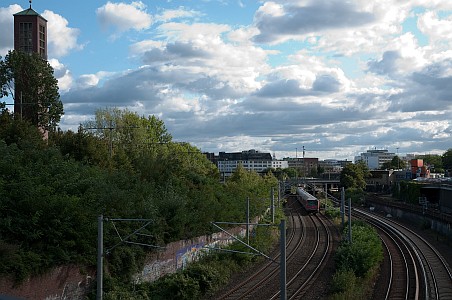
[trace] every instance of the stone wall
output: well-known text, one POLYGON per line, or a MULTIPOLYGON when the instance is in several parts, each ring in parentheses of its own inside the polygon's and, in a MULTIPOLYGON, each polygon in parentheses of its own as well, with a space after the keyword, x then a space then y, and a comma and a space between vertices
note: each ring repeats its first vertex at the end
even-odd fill
POLYGON ((19 285, 15 285, 13 280, 6 279, 4 278, 0 279, 0 294, 17 297, 29 300, 68 300, 85 299, 84 297, 91 284, 95 282, 95 272, 81 272, 80 268, 76 266, 63 266, 54 269, 46 274, 28 279, 19 285))
MULTIPOLYGON (((149 256, 145 265, 141 273, 135 276, 135 282, 151 282, 156 280, 165 275, 174 273, 179 270, 184 268, 190 263, 196 261, 202 256, 211 251, 217 251, 212 249, 224 245, 230 244, 233 240, 226 232, 220 232, 209 235, 199 237, 188 240, 183 240, 171 243, 167 245, 165 250, 153 254, 149 256)), ((235 236, 244 236, 246 232, 245 228, 238 227, 227 231, 235 236)))
MULTIPOLYGON (((2 295, 13 296, 28 300, 77 300, 85 299, 86 294, 90 289, 92 284, 96 284, 96 273, 94 269, 87 272, 82 272, 80 268, 76 266, 61 266, 45 274, 27 280, 19 285, 15 285, 13 280, 5 279, 0 279, 0 300, 2 295)), ((154 281, 164 275, 174 273, 178 270, 185 268, 191 262, 196 261, 200 257, 210 251, 217 251, 208 248, 214 248, 231 243, 234 240, 226 232, 220 232, 191 239, 174 242, 167 245, 164 251, 159 251, 150 255, 142 271, 135 276, 135 282, 154 281)), ((246 232, 245 226, 227 230, 235 236, 244 236, 246 232)))

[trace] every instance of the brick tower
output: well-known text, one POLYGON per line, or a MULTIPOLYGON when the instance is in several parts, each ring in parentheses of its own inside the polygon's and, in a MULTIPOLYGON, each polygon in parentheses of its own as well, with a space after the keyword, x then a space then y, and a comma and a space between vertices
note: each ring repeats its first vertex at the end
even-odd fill
MULTIPOLYGON (((14 14, 14 50, 26 53, 38 53, 43 59, 47 60, 47 20, 32 9, 31 0, 29 0, 30 5, 28 9, 22 11, 14 14)), ((28 99, 22 99, 22 91, 15 89, 14 110, 15 114, 30 119, 34 119, 30 114, 30 109, 27 109, 27 104, 29 108, 28 99)))
POLYGON ((14 15, 14 50, 21 51, 27 53, 33 53, 31 52, 39 53, 43 59, 47 59, 47 20, 32 9, 31 0, 29 0, 30 4, 29 8, 14 15))

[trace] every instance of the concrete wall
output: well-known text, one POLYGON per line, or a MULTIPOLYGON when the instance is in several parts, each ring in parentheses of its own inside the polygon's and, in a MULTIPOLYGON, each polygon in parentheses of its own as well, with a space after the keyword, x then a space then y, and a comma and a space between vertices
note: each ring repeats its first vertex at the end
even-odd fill
POLYGON ((425 221, 428 221, 430 224, 430 229, 440 233, 452 240, 452 231, 450 223, 448 222, 429 217, 428 215, 424 215, 412 212, 395 207, 387 206, 381 204, 373 203, 376 211, 382 211, 386 214, 391 214, 392 218, 402 219, 411 223, 420 225, 425 224, 425 221))

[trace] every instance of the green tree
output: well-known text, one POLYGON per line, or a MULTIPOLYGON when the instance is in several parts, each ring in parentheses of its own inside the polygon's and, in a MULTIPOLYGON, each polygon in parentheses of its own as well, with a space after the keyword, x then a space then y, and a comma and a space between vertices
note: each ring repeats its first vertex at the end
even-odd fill
POLYGON ((444 171, 441 155, 427 154, 426 155, 422 155, 418 156, 418 158, 423 159, 424 165, 426 165, 430 166, 430 171, 436 173, 443 173, 444 171))
POLYGON ((452 171, 452 148, 449 148, 442 156, 442 162, 444 169, 448 170, 450 175, 452 171))
POLYGON ((394 156, 390 162, 384 162, 381 168, 382 170, 391 169, 399 169, 404 167, 405 165, 404 161, 399 158, 398 156, 394 156))
POLYGON ((163 121, 154 116, 144 117, 128 110, 123 110, 116 108, 106 108, 104 109, 98 109, 95 113, 95 120, 86 122, 83 124, 82 128, 90 131, 96 136, 104 140, 107 144, 113 154, 118 151, 124 151, 132 160, 139 156, 142 151, 155 151, 159 148, 159 145, 171 142, 172 137, 168 132, 163 121))
POLYGON ((34 125, 48 130, 56 128, 64 112, 63 107, 58 90, 58 82, 54 75, 54 70, 46 60, 42 59, 40 55, 34 53, 30 55, 19 51, 9 51, 3 60, 0 59, 0 85, 1 87, 0 98, 11 96, 13 100, 23 103, 21 109, 24 117, 34 125), (19 90, 21 94, 16 94, 19 90))
POLYGON ((347 164, 342 170, 340 175, 340 179, 341 185, 345 187, 346 189, 351 188, 365 190, 366 184, 365 178, 369 177, 370 173, 365 163, 361 161, 355 164, 347 164))
POLYGON ((285 170, 284 168, 284 172, 288 175, 289 178, 296 178, 298 175, 297 169, 293 168, 287 168, 285 170))

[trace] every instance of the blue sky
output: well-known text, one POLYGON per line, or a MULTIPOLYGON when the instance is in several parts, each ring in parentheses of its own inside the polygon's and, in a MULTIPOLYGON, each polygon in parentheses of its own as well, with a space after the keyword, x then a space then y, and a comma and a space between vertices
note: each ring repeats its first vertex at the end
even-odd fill
MULTIPOLYGON (((375 1, 304 0, 262 1, 235 0, 137 1, 88 1, 34 0, 32 8, 48 20, 49 62, 54 67, 65 111, 60 127, 65 130, 76 130, 79 124, 92 118, 96 109, 108 107, 124 108, 146 116, 152 114, 162 119, 175 140, 188 142, 207 152, 255 150, 274 153, 279 158, 295 155, 296 151, 306 147, 306 157, 349 159, 368 149, 385 149, 402 154, 442 153, 452 147, 452 29, 452 0, 375 1)), ((28 1, 1 0, 0 5, 0 55, 4 56, 13 46, 13 14, 27 8, 28 1)))

